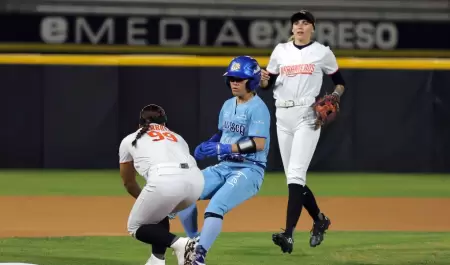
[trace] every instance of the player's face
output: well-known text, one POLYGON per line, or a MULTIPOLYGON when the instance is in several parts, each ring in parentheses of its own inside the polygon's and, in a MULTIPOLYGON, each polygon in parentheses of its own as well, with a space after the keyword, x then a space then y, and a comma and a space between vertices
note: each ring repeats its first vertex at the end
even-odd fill
POLYGON ((313 30, 313 25, 309 22, 305 20, 299 20, 293 23, 292 32, 296 40, 300 41, 301 42, 308 42, 310 41, 313 30))
POLYGON ((235 77, 229 77, 230 85, 232 92, 233 95, 236 96, 240 97, 245 95, 248 93, 246 89, 246 84, 248 81, 247 79, 243 79, 235 77))

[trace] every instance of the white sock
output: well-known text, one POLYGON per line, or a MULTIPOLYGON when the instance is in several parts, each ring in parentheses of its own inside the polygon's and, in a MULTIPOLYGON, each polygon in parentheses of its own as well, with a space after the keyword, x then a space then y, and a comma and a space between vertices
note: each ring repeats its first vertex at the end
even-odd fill
POLYGON ((165 260, 158 259, 157 257, 152 254, 148 261, 147 261, 146 265, 165 265, 165 260))
POLYGON ((186 246, 188 239, 189 238, 181 237, 173 243, 170 247, 173 249, 178 251, 179 250, 184 250, 186 246))

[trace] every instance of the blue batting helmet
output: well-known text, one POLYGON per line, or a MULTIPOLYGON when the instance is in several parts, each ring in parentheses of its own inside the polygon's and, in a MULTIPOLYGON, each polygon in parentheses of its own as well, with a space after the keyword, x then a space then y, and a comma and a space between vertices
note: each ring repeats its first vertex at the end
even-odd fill
POLYGON ((253 58, 249 56, 238 56, 232 60, 227 68, 227 70, 223 76, 225 76, 225 81, 228 87, 230 86, 229 77, 235 77, 249 80, 247 83, 247 88, 251 91, 256 90, 259 86, 261 78, 261 70, 259 65, 257 61, 253 58))

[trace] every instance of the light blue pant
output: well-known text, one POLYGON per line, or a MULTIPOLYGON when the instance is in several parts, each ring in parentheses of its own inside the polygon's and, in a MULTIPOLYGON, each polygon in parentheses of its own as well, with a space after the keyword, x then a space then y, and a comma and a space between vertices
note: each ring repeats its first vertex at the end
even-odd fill
POLYGON ((247 166, 243 163, 241 168, 227 163, 221 163, 217 165, 208 167, 202 170, 205 179, 205 183, 203 191, 200 197, 200 200, 210 200, 205 212, 214 213, 223 216, 229 211, 257 194, 263 182, 264 174, 264 169, 257 166, 247 166))
MULTIPOLYGON (((229 211, 245 201, 251 198, 257 194, 263 182, 264 173, 264 169, 255 165, 236 163, 223 162, 217 165, 208 167, 202 171, 205 181, 204 188, 199 200, 205 200, 210 199, 210 202, 205 211, 205 217, 222 217, 229 211)), ((178 215, 186 233, 189 237, 193 238, 199 235, 197 217, 198 213, 196 203, 179 212, 178 215)), ((201 240, 209 242, 205 243, 210 246, 219 232, 221 227, 221 221, 212 228, 204 230, 201 240)))

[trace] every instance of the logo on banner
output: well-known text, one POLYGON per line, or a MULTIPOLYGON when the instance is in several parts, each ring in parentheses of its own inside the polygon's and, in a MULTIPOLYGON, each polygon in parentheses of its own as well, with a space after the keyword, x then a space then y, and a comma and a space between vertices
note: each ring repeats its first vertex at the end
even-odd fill
MULTIPOLYGON (((95 18, 79 16, 74 17, 54 16, 48 16, 41 19, 40 28, 40 37, 43 42, 54 44, 72 43, 81 44, 118 44, 138 46, 152 45, 169 46, 213 46, 217 47, 226 46, 265 48, 272 48, 278 43, 287 41, 291 34, 291 22, 286 20, 246 19, 228 19, 224 20, 201 18, 194 19, 166 17, 113 17, 95 18)), ((358 21, 354 22, 342 21, 324 21, 317 22, 314 38, 318 41, 333 48, 346 49, 395 49, 398 43, 398 29, 394 23, 384 22, 358 21)))

